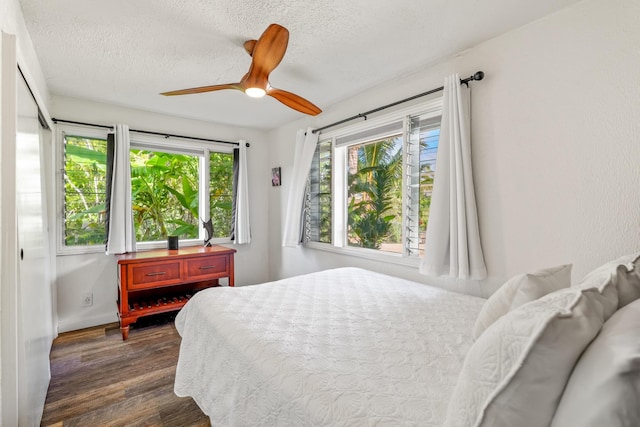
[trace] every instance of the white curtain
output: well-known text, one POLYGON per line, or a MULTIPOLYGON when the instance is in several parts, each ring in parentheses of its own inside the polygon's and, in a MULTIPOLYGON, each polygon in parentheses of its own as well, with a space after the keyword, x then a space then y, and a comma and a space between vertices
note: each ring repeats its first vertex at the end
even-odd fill
POLYGON ((487 275, 480 239, 472 173, 470 138, 470 113, 469 88, 465 85, 460 85, 460 77, 456 74, 445 78, 443 101, 443 110, 433 192, 425 242, 425 253, 420 266, 420 273, 432 276, 448 275, 454 278, 483 280, 487 275))
POLYGON ((106 254, 118 254, 136 251, 135 231, 134 227, 132 206, 131 191, 130 148, 130 140, 129 129, 127 125, 117 124, 115 128, 114 161, 111 188, 109 219, 109 231, 106 249, 106 254))
POLYGON ((239 143, 238 176, 237 186, 235 219, 234 234, 234 244, 246 244, 250 243, 251 239, 249 215, 248 174, 247 167, 247 156, 246 141, 240 139, 239 143))
POLYGON ((290 189, 286 208, 283 241, 283 246, 294 247, 299 246, 302 239, 302 221, 304 196, 307 180, 319 137, 318 133, 313 133, 311 128, 307 128, 306 134, 302 129, 297 132, 294 155, 293 173, 290 179, 290 189))

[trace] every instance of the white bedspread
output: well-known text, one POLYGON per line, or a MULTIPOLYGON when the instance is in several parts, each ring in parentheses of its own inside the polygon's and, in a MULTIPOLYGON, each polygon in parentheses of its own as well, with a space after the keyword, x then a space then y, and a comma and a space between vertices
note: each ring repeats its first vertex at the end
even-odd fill
POLYGON ((448 400, 470 344, 473 324, 485 299, 451 293, 432 287, 355 268, 341 268, 259 285, 234 288, 212 288, 196 294, 180 312, 175 323, 182 340, 175 382, 175 393, 180 396, 192 396, 215 426, 404 425, 439 426, 444 422, 448 400))

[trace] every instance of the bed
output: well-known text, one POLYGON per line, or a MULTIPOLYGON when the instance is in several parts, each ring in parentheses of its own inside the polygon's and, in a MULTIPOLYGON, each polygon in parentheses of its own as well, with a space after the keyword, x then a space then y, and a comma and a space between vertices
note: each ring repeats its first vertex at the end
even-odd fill
POLYGON ((198 292, 176 317, 176 327, 183 338, 174 386, 176 394, 193 398, 214 425, 407 425, 440 426, 444 420, 449 397, 472 339, 472 326, 485 300, 470 296, 452 293, 428 286, 356 268, 340 268, 259 285, 235 288, 219 288, 198 292))
POLYGON ((208 289, 195 294, 176 317, 176 327, 182 339, 174 389, 177 396, 191 396, 215 426, 396 426, 497 427, 640 426, 640 277, 640 254, 632 254, 606 264, 572 285, 570 264, 512 277, 487 300, 356 268, 338 268, 254 286, 208 289))

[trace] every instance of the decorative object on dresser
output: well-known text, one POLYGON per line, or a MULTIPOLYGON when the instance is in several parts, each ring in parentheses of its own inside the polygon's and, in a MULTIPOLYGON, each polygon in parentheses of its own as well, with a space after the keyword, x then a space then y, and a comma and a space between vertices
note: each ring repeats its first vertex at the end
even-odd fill
POLYGON ((210 219, 206 221, 201 220, 204 228, 206 232, 206 237, 204 241, 204 246, 208 247, 212 246, 211 240, 213 239, 214 235, 214 230, 211 217, 210 219))
POLYGON ((172 235, 167 237, 167 249, 170 250, 178 250, 179 248, 179 236, 174 236, 172 235))
POLYGON ((118 255, 118 311, 123 341, 128 338, 129 326, 141 317, 159 313, 180 310, 194 293, 206 288, 219 286, 218 280, 227 276, 229 286, 234 286, 234 254, 237 250, 215 245, 207 247, 195 246, 170 251, 162 249, 118 255))

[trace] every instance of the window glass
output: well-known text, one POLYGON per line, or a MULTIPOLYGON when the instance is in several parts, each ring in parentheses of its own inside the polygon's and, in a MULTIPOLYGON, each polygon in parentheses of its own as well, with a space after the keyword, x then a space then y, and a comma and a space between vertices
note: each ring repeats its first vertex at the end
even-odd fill
POLYGON ((436 158, 440 133, 439 122, 426 123, 421 127, 420 136, 420 179, 419 186, 420 190, 419 209, 419 253, 421 257, 424 255, 424 248, 427 224, 429 219, 429 215, 436 163, 436 158))
POLYGON ((134 215, 134 223, 137 242, 166 240, 168 235, 176 235, 183 239, 194 239, 199 237, 199 157, 194 155, 177 154, 155 151, 132 149, 130 153, 132 206, 134 215))
POLYGON ((332 192, 331 168, 332 170, 331 139, 318 142, 310 170, 308 196, 306 210, 307 215, 306 228, 306 236, 309 241, 328 243, 332 242, 332 192))
POLYGON ((402 135, 396 135, 387 139, 349 146, 347 152, 347 225, 347 244, 353 246, 402 253, 402 135))
POLYGON ((63 217, 64 229, 63 238, 65 246, 103 245, 106 240, 105 236, 106 162, 106 139, 90 138, 64 134, 64 204, 63 217))
POLYGON ((233 155, 230 153, 225 153, 211 152, 209 158, 209 169, 210 173, 209 182, 209 198, 210 214, 214 231, 214 237, 230 237, 232 221, 233 172, 233 155))
POLYGON ((406 180, 406 214, 405 243, 406 253, 411 256, 423 254, 432 193, 440 128, 440 117, 432 117, 410 116, 408 120, 405 166, 406 180))

